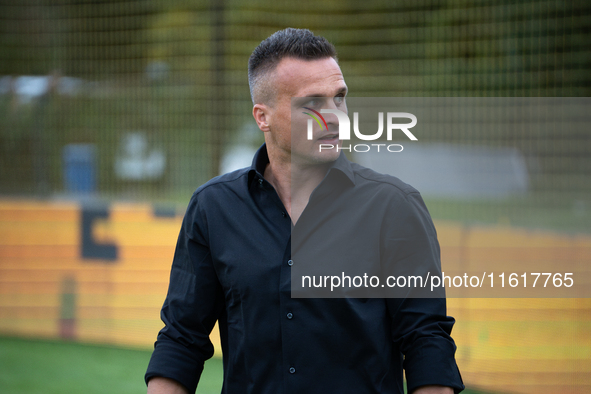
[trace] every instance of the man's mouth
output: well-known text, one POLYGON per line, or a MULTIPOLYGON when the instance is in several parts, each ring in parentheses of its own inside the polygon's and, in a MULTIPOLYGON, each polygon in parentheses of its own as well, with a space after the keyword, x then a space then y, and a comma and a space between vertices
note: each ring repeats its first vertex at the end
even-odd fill
POLYGON ((323 136, 318 140, 325 141, 331 141, 338 140, 339 135, 338 133, 334 133, 332 134, 328 134, 323 136))

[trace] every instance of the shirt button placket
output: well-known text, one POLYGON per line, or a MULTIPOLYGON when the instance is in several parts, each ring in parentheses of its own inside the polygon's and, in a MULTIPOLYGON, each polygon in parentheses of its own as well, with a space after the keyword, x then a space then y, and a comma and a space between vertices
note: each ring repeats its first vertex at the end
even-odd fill
MULTIPOLYGON (((290 366, 288 370, 290 374, 295 374, 296 370, 296 369, 294 366, 290 366)), ((291 312, 287 312, 286 315, 286 317, 288 320, 292 320, 293 318, 293 313, 291 312)), ((286 262, 289 267, 293 266, 293 261, 294 260, 290 259, 286 262)))

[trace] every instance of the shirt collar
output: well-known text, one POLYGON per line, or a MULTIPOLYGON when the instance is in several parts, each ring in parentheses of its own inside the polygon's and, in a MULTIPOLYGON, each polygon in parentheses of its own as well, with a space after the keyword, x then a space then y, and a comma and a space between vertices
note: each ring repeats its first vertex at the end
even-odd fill
POLYGON ((253 180, 258 179, 263 179, 263 176, 266 166, 269 162, 268 155, 265 142, 257 151, 254 156, 251 167, 248 174, 248 181, 249 187, 253 180))
MULTIPOLYGON (((257 151, 253 159, 251 167, 249 171, 248 181, 249 185, 257 177, 263 178, 264 171, 269 161, 266 145, 264 142, 263 144, 257 151)), ((351 163, 342 151, 338 158, 330 165, 327 176, 334 171, 338 171, 345 175, 348 178, 352 185, 355 185, 354 173, 352 168, 351 163)))
POLYGON ((355 181, 354 172, 351 163, 347 158, 344 152, 341 152, 338 158, 332 164, 328 172, 329 174, 335 170, 340 172, 345 175, 352 185, 355 185, 355 181))

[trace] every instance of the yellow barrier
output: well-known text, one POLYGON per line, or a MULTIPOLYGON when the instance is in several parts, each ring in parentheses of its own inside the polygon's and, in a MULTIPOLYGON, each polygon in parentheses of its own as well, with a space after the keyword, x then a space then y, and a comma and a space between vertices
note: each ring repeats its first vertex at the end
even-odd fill
MULTIPOLYGON (((458 346, 457 360, 465 380, 470 386, 503 393, 591 393, 591 298, 453 298, 448 300, 448 313, 456 318, 453 336, 458 346)), ((436 223, 441 246, 443 267, 461 271, 484 272, 523 272, 525 267, 536 267, 535 271, 544 272, 555 271, 581 273, 591 269, 591 237, 587 235, 568 235, 539 231, 512 228, 507 226, 476 226, 468 227, 451 223, 436 223)))
MULTIPOLYGON (((0 201, 0 333, 13 335, 69 338, 81 341, 144 347, 151 347, 160 328, 159 311, 166 294, 169 271, 183 214, 156 210, 150 205, 114 204, 108 207, 81 207, 76 203, 0 201)), ((503 393, 583 393, 591 390, 591 299, 501 299, 453 298, 448 300, 448 311, 457 321, 453 334, 458 346, 457 359, 465 381, 470 386, 503 393)), ((477 270, 499 262, 518 264, 523 261, 555 262, 564 260, 586 267, 591 260, 591 236, 570 236, 502 227, 463 227, 455 223, 437 222, 444 266, 477 270)), ((220 355, 218 330, 214 329, 211 337, 220 355)))

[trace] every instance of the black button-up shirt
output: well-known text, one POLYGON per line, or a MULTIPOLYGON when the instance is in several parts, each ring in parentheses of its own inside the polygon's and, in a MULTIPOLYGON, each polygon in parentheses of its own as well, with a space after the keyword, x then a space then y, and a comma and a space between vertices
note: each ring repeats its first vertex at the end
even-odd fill
MULTIPOLYGON (((191 392, 195 391, 205 361, 214 354, 209 334, 218 319, 223 352, 224 380, 222 392, 230 394, 327 393, 403 393, 403 366, 405 370, 409 392, 423 385, 438 384, 452 387, 458 392, 464 388, 454 359, 455 345, 450 335, 454 320, 446 315, 445 299, 436 298, 291 298, 291 270, 298 261, 292 259, 291 241, 292 229, 291 220, 273 187, 262 176, 269 159, 264 144, 254 158, 252 167, 227 174, 213 179, 196 190, 187 209, 177 244, 171 272, 169 291, 160 315, 166 326, 160 331, 146 375, 146 381, 155 376, 168 377, 181 383, 191 392)), ((346 179, 351 188, 377 181, 371 178, 372 172, 348 161, 342 154, 310 199, 309 207, 315 202, 316 191, 336 176, 346 179)), ((390 176, 388 182, 397 184, 392 189, 401 196, 401 209, 411 213, 400 217, 421 216, 419 220, 407 219, 433 227, 417 190, 390 176)), ((329 200, 332 208, 338 210, 338 194, 329 200)), ((423 248, 437 247, 436 242, 423 248)), ((428 253, 438 258, 438 251, 428 253)))

